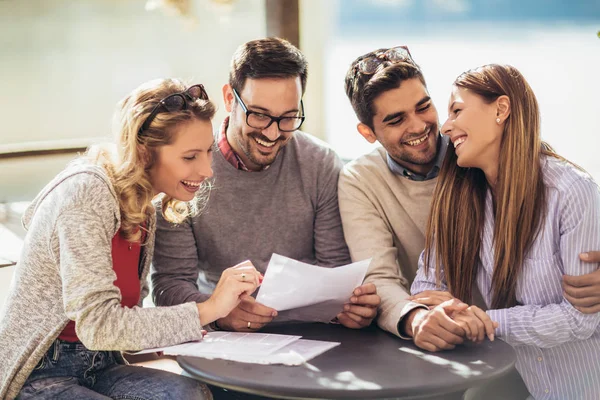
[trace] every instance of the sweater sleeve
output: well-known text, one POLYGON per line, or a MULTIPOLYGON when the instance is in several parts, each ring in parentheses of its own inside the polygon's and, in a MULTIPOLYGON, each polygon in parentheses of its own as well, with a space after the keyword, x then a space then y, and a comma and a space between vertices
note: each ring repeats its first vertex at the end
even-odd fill
POLYGON ((122 307, 120 290, 113 283, 117 279, 112 266, 111 243, 111 233, 114 229, 114 215, 107 207, 95 207, 90 204, 70 208, 61 212, 56 220, 52 238, 57 242, 58 250, 57 257, 61 275, 64 310, 68 318, 76 322, 76 332, 83 344, 91 350, 135 350, 176 344, 202 338, 201 326, 197 308, 193 302, 174 307, 141 308, 136 306, 132 308, 122 307))
POLYGON ((208 299, 209 295, 200 293, 197 284, 199 273, 199 267, 197 247, 190 217, 180 224, 175 225, 165 220, 159 207, 157 207, 157 224, 154 255, 153 260, 153 269, 151 277, 153 285, 153 299, 155 304, 161 306, 170 306, 192 301, 197 302, 202 302, 208 299))
POLYGON ((340 175, 339 184, 339 202, 345 236, 353 262, 373 257, 366 275, 365 283, 374 283, 381 300, 378 312, 377 323, 383 329, 399 336, 398 323, 410 310, 422 306, 407 299, 410 295, 408 291, 409 285, 408 280, 403 276, 397 261, 397 250, 393 242, 393 234, 383 217, 364 191, 364 188, 356 177, 344 170, 340 175))
POLYGON ((331 150, 327 157, 324 157, 324 165, 319 170, 318 174, 317 201, 315 213, 314 230, 314 243, 317 265, 324 267, 334 267, 349 264, 351 259, 349 253, 344 237, 338 202, 338 179, 342 164, 341 160, 331 150))

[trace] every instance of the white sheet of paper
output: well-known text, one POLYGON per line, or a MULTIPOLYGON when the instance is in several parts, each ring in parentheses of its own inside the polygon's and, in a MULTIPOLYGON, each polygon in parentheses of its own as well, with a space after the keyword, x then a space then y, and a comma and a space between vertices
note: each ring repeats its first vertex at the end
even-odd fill
POLYGON ((362 284, 371 259, 366 260, 334 268, 326 268, 300 262, 277 254, 273 254, 256 298, 258 302, 278 310, 279 314, 276 320, 280 322, 288 320, 319 322, 329 322, 343 309, 343 305, 348 302, 354 289, 362 284))
POLYGON ((262 356, 271 354, 297 340, 302 336, 285 335, 262 333, 245 333, 235 332, 216 331, 207 333, 201 341, 189 342, 172 346, 143 350, 134 354, 141 354, 161 351, 167 355, 184 355, 213 358, 227 358, 231 356, 238 355, 247 357, 254 356, 262 356))
MULTIPOLYGON (((274 335, 255 333, 248 333, 249 337, 237 339, 233 342, 235 345, 228 348, 221 347, 220 351, 216 352, 205 351, 202 345, 205 341, 190 342, 168 347, 149 349, 134 353, 139 354, 161 351, 166 355, 179 355, 199 357, 210 359, 224 359, 238 362, 260 364, 280 364, 292 366, 300 365, 325 352, 339 345, 339 342, 333 342, 298 339, 298 336, 289 336, 285 339, 279 338, 265 338, 256 335, 281 336, 285 335, 274 335), (267 353, 261 354, 237 348, 241 344, 261 342, 265 340, 275 345, 266 349, 267 353), (279 344, 292 340, 281 348, 279 344)), ((213 340, 221 343, 233 343, 226 339, 227 332, 210 332, 205 339, 213 335, 213 340)))
POLYGON ((213 357, 216 358, 224 358, 228 360, 246 363, 263 364, 280 364, 292 366, 300 365, 321 354, 339 345, 339 342, 333 342, 299 339, 282 348, 271 354, 265 355, 250 356, 238 355, 232 355, 229 357, 213 357))

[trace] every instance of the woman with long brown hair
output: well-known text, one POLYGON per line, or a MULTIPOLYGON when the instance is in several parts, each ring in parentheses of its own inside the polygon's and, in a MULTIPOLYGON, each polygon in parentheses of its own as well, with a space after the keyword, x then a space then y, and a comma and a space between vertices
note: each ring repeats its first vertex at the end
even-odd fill
MULTIPOLYGON (((538 103, 532 89, 519 71, 510 66, 488 65, 461 74, 455 81, 448 109, 448 119, 442 127, 442 133, 449 136, 451 141, 433 198, 426 236, 426 245, 411 292, 415 294, 427 290, 445 290, 465 303, 472 304, 476 284, 488 309, 482 318, 497 322, 496 336, 514 346, 517 353, 517 368, 534 399, 597 399, 600 387, 600 334, 597 330, 600 314, 583 315, 564 298, 561 280, 563 275, 582 275, 596 270, 597 265, 583 263, 577 255, 586 249, 600 247, 600 196, 597 184, 581 169, 559 156, 541 140, 538 103)), ((471 337, 478 336, 476 324, 465 324, 465 333, 471 337)))
POLYGON ((119 351, 161 347, 203 338, 203 326, 227 315, 240 301, 240 295, 252 293, 259 284, 261 276, 249 262, 224 271, 211 297, 203 303, 190 302, 172 307, 141 308, 142 301, 148 293, 147 277, 154 248, 156 216, 152 200, 162 193, 162 212, 168 221, 179 222, 198 211, 207 179, 212 176, 211 164, 214 141, 211 120, 216 109, 201 85, 187 86, 174 78, 148 82, 136 89, 119 104, 116 121, 119 151, 114 158, 109 151, 94 149, 72 163, 41 191, 28 208, 22 220, 28 231, 0 323, 0 398, 37 399, 208 399, 212 397, 206 386, 190 378, 163 371, 127 365, 119 351))

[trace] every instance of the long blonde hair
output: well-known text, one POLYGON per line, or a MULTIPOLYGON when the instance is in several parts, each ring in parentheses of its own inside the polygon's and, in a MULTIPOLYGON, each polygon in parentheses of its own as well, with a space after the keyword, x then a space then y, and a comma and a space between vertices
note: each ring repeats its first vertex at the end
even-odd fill
MULTIPOLYGON (((517 305, 516 294, 517 279, 521 271, 524 258, 538 234, 546 211, 545 188, 541 167, 541 154, 560 158, 547 144, 541 141, 539 108, 536 98, 530 86, 518 70, 511 66, 487 65, 464 73, 457 78, 453 85, 468 90, 479 96, 488 104, 505 94, 510 100, 510 114, 505 123, 501 144, 494 210, 494 267, 492 281, 492 308, 505 308, 517 305)), ((456 297, 466 302, 472 302, 472 288, 476 280, 485 210, 485 202, 488 185, 483 171, 475 168, 462 168, 458 166, 454 148, 450 143, 433 197, 426 233, 425 266, 429 265, 434 253, 437 282, 441 279, 440 269, 442 265, 450 292, 456 297)))
MULTIPOLYGON (((210 121, 215 113, 215 105, 209 100, 188 101, 186 109, 180 111, 158 112, 147 129, 140 129, 156 105, 163 99, 172 94, 185 91, 187 86, 181 81, 174 79, 160 79, 144 83, 119 102, 115 116, 115 126, 118 148, 118 153, 115 157, 108 150, 98 147, 93 147, 87 152, 87 156, 106 170, 112 182, 119 201, 122 233, 126 239, 137 241, 141 236, 140 228, 150 214, 155 212, 152 202, 154 191, 150 181, 148 172, 156 161, 158 148, 173 143, 177 127, 194 119, 210 121)), ((189 216, 197 213, 206 197, 210 186, 209 181, 205 181, 194 200, 186 203, 167 196, 162 197, 162 211, 164 218, 173 223, 179 223, 189 216)))

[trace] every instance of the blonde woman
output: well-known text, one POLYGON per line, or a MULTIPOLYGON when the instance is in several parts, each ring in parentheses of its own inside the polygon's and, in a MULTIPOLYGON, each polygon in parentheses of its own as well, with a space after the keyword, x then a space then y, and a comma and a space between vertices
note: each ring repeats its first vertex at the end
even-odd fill
POLYGON ((85 156, 72 163, 40 192, 26 211, 23 222, 28 231, 0 323, 0 398, 37 399, 73 398, 100 399, 203 399, 212 398, 206 387, 193 379, 157 370, 126 365, 119 352, 170 345, 202 338, 203 328, 216 319, 226 316, 238 303, 241 295, 252 293, 259 284, 260 274, 248 263, 227 269, 223 274, 213 295, 203 303, 187 303, 172 307, 141 308, 142 299, 148 294, 146 279, 154 248, 155 212, 151 200, 163 192, 162 206, 165 217, 174 222, 181 221, 197 208, 198 198, 212 174, 211 166, 213 139, 211 120, 216 110, 201 84, 187 88, 180 81, 169 79, 149 82, 136 89, 119 104, 118 119, 119 155, 111 158, 106 151, 92 150, 85 156))
MULTIPOLYGON (((442 133, 449 136, 451 143, 434 193, 426 237, 426 246, 411 292, 415 294, 427 290, 448 290, 455 297, 469 304, 473 303, 473 288, 476 284, 488 309, 485 313, 473 305, 462 312, 443 314, 443 305, 429 312, 458 321, 467 338, 480 342, 486 333, 492 338, 496 336, 513 346, 517 354, 516 366, 534 399, 597 399, 600 392, 600 314, 583 314, 565 299, 561 282, 564 275, 581 275, 595 271, 598 265, 580 261, 579 252, 600 246, 600 196, 598 186, 588 174, 556 154, 541 140, 538 104, 532 89, 518 70, 511 66, 487 65, 460 75, 455 82, 448 109, 448 119, 442 127, 442 133)), ((415 342, 431 350, 439 350, 446 346, 419 341, 426 333, 419 330, 416 322, 415 342)), ((438 337, 449 337, 449 332, 439 332, 438 337)), ((416 321, 429 317, 417 316, 416 321)))

